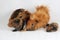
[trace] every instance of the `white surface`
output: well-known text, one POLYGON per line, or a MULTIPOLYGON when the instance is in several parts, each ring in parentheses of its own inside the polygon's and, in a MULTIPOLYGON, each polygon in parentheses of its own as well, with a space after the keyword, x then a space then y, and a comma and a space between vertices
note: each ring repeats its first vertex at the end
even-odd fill
POLYGON ((50 14, 51 18, 49 22, 52 23, 53 22, 57 22, 59 25, 60 26, 60 0, 0 0, 0 40, 60 40, 60 27, 59 28, 57 32, 53 32, 49 33, 45 32, 45 30, 40 30, 32 32, 11 32, 12 29, 7 26, 8 20, 9 17, 14 10, 20 8, 24 8, 30 11, 30 12, 34 12, 36 6, 38 5, 42 5, 43 4, 48 6, 50 11, 50 14))

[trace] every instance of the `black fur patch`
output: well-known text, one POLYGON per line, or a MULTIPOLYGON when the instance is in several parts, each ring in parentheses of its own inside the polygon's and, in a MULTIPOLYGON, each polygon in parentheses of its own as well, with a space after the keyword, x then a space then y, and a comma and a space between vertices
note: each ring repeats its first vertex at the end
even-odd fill
POLYGON ((49 26, 49 24, 45 25, 48 26, 49 26))
POLYGON ((53 27, 52 30, 57 30, 57 27, 51 26, 53 27))
POLYGON ((51 30, 46 30, 46 32, 51 32, 51 30))
POLYGON ((24 9, 18 9, 16 10, 15 10, 11 16, 11 20, 12 19, 16 18, 19 13, 24 11, 24 9))

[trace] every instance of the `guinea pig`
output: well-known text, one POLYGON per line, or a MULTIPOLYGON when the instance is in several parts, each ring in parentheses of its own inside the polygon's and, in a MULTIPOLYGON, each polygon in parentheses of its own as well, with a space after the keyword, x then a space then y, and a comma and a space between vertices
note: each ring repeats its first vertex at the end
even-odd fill
POLYGON ((30 15, 30 12, 24 9, 16 9, 12 14, 9 20, 8 25, 9 27, 13 27, 16 28, 12 31, 20 31, 24 29, 24 27, 29 19, 30 15))

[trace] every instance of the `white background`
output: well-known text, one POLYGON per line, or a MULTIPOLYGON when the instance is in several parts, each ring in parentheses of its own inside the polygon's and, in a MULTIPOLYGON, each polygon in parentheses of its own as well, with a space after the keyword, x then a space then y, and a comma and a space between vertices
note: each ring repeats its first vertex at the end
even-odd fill
POLYGON ((8 22, 8 20, 10 16, 14 10, 19 8, 23 8, 30 11, 30 12, 34 12, 36 6, 41 5, 47 5, 49 7, 50 13, 50 18, 51 16, 49 23, 56 22, 59 24, 60 24, 60 0, 0 0, 0 40, 60 40, 60 26, 57 32, 50 32, 52 33, 44 32, 46 31, 42 29, 40 30, 28 32, 14 32, 10 31, 13 29, 11 28, 10 28, 7 26, 8 22))

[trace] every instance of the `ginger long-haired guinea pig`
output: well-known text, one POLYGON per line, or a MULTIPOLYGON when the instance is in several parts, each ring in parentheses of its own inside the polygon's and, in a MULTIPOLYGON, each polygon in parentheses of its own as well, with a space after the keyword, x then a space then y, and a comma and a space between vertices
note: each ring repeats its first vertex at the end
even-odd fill
POLYGON ((45 6, 41 5, 43 6, 37 6, 36 10, 32 15, 31 13, 30 18, 27 23, 25 30, 29 31, 34 30, 40 29, 41 28, 45 28, 45 27, 48 23, 50 18, 49 11, 49 9, 45 6))

